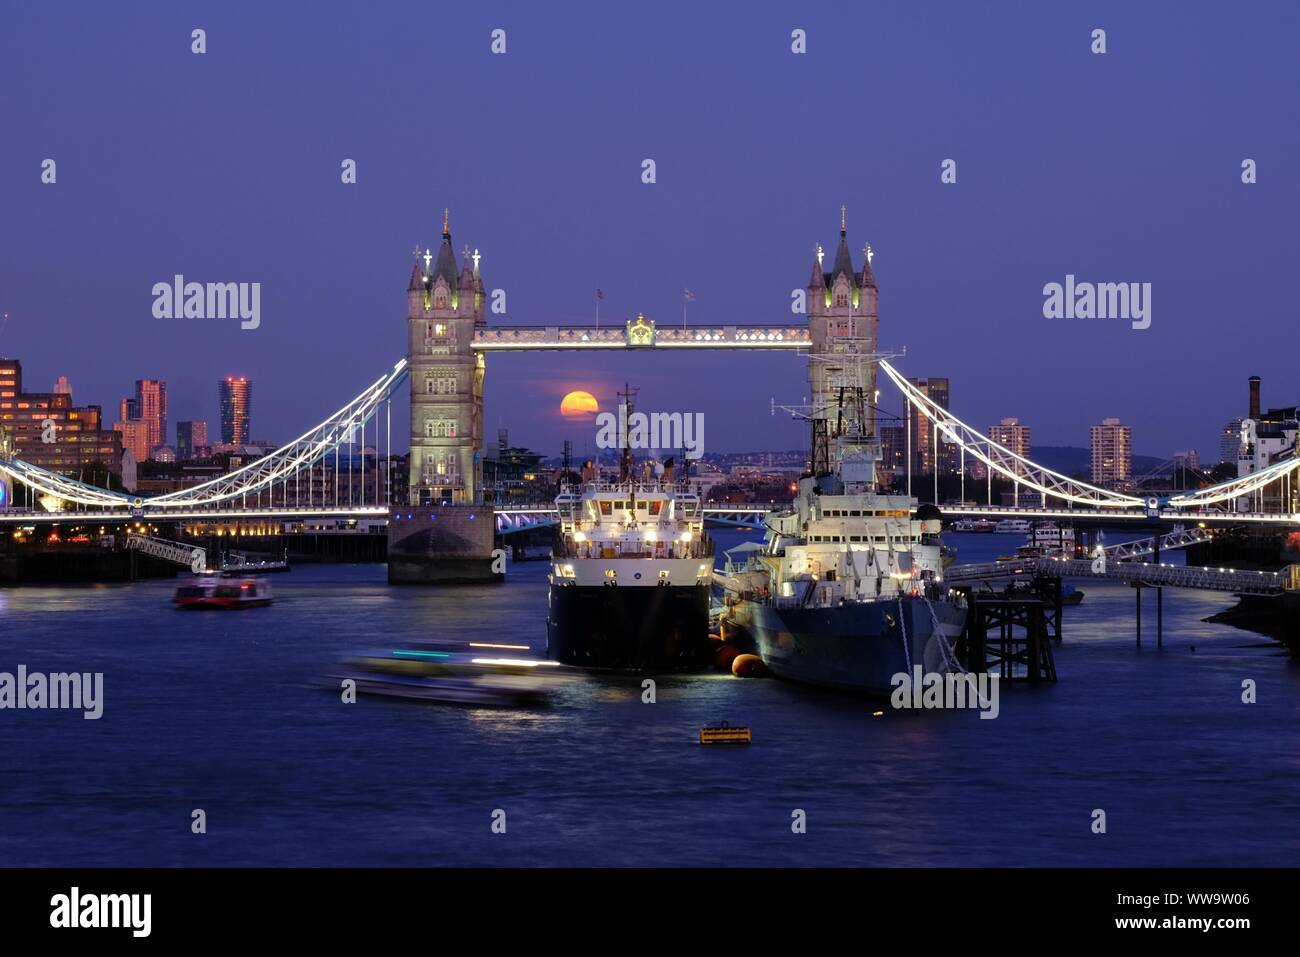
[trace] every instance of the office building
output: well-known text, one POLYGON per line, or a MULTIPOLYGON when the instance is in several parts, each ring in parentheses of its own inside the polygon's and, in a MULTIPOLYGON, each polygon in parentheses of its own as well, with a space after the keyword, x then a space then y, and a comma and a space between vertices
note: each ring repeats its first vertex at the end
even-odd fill
POLYGON ((74 407, 70 385, 66 392, 28 393, 23 391, 21 362, 16 359, 0 358, 0 427, 8 433, 16 456, 33 465, 72 476, 85 475, 87 467, 96 466, 120 475, 122 464, 122 448, 119 436, 114 431, 102 429, 102 409, 97 405, 74 407))
POLYGON ((210 452, 210 448, 208 436, 208 426, 206 421, 179 421, 177 425, 176 452, 178 461, 187 461, 197 458, 203 457, 210 452))

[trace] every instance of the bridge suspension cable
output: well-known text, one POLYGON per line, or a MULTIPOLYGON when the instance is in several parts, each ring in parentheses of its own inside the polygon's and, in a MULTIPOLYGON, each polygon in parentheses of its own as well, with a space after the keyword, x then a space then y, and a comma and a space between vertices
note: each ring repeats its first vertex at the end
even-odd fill
POLYGON ((1103 508, 1127 508, 1140 507, 1145 503, 1141 498, 1100 488, 1068 477, 1031 461, 1015 453, 958 419, 910 383, 888 361, 881 359, 878 365, 902 392, 906 400, 934 423, 938 431, 995 472, 1042 494, 1078 504, 1103 508))
POLYGON ((0 457, 0 472, 40 494, 53 496, 65 502, 89 506, 116 508, 128 507, 134 500, 130 495, 86 484, 15 458, 0 457))
MULTIPOLYGON (((878 365, 902 392, 906 400, 934 423, 938 431, 999 474, 1043 494, 1079 504, 1102 508, 1145 508, 1151 505, 1150 499, 1104 489, 1070 478, 1031 461, 1002 446, 955 417, 910 383, 883 358, 878 365)), ((1192 510, 1241 498, 1300 471, 1300 457, 1293 448, 1288 457, 1255 473, 1205 488, 1168 497, 1155 497, 1157 507, 1192 510)))
POLYGON ((257 493, 281 483, 316 464, 330 451, 353 441, 357 429, 366 425, 408 376, 407 360, 403 359, 363 392, 318 425, 289 443, 242 468, 199 485, 149 498, 142 498, 85 484, 12 457, 0 457, 0 471, 42 495, 49 495, 69 503, 110 508, 171 509, 202 507, 257 493))
POLYGON ((1292 456, 1252 474, 1192 492, 1184 493, 1169 498, 1167 505, 1174 508, 1197 508, 1246 496, 1294 473, 1300 468, 1300 457, 1296 457, 1292 449, 1292 456))
POLYGON ((403 359, 388 373, 338 411, 318 425, 291 442, 242 468, 205 483, 145 500, 145 507, 172 508, 214 504, 261 491, 277 484, 320 461, 331 450, 351 441, 356 429, 364 426, 408 376, 407 361, 403 359))

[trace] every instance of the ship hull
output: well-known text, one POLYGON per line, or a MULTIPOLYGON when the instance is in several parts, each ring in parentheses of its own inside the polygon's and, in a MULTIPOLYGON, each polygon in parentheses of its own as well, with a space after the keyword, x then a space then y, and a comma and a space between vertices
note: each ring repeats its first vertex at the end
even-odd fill
POLYGON ((771 673, 788 680, 870 694, 889 694, 894 674, 910 674, 918 663, 927 673, 947 671, 945 656, 935 634, 941 634, 951 649, 955 646, 965 618, 965 608, 948 601, 905 598, 900 601, 848 603, 832 608, 777 608, 753 602, 742 602, 734 608, 735 623, 747 633, 771 673))
POLYGON ((553 660, 579 667, 617 672, 656 673, 699 671, 711 666, 712 654, 708 638, 709 588, 707 584, 660 586, 552 585, 549 598, 547 654, 553 660))

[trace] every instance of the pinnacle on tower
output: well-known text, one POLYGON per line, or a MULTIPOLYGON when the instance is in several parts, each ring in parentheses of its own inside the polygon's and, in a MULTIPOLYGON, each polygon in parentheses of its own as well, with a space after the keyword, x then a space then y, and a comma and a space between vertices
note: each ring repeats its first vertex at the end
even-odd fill
POLYGON ((812 267, 812 273, 810 284, 810 289, 820 289, 825 288, 825 284, 822 261, 822 249, 820 243, 815 243, 814 254, 814 261, 812 267))
POLYGON ((864 264, 861 276, 860 287, 866 289, 876 289, 876 283, 871 262, 872 256, 871 247, 869 243, 864 247, 864 264))
POLYGON ((455 255, 451 243, 451 237, 449 227, 449 210, 444 209, 443 238, 438 252, 437 259, 428 278, 431 283, 441 276, 445 280, 449 288, 457 288, 457 269, 455 255))
POLYGON ((471 263, 472 261, 469 247, 465 246, 462 250, 462 266, 459 279, 459 288, 468 290, 473 289, 475 280, 471 263))

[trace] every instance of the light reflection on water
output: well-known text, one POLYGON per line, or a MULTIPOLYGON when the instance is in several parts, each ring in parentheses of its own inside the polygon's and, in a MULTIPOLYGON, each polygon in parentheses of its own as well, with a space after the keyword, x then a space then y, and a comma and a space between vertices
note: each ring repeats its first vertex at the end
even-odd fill
MULTIPOLYGON (((1231 596, 1166 591, 1164 649, 1156 651, 1154 597, 1147 594, 1140 651, 1134 644, 1132 590, 1084 581, 1085 602, 1065 609, 1065 642, 1057 648, 1058 685, 1002 689, 1000 718, 981 722, 974 713, 872 713, 880 703, 776 682, 711 675, 658 680, 656 705, 642 704, 640 680, 591 678, 564 687, 545 710, 505 711, 363 701, 352 706, 310 685, 313 677, 350 649, 436 640, 503 642, 545 651, 545 562, 512 566, 507 584, 447 590, 388 587, 382 566, 305 566, 275 579, 276 605, 242 613, 179 613, 168 605, 172 584, 1 590, 0 669, 104 671, 106 715, 94 723, 70 713, 0 711, 0 861, 12 864, 948 864, 1293 864, 1300 849, 1300 671, 1259 636, 1200 620, 1232 604, 1231 596), (697 729, 723 720, 753 728, 749 748, 701 748, 697 729), (206 809, 210 831, 201 841, 189 833, 190 810, 206 809), (1259 705, 1240 704, 1242 679, 1259 683, 1259 705), (1090 834, 1091 811, 1106 808, 1110 832, 1090 834), (508 835, 490 834, 490 813, 507 809, 508 835), (808 812, 808 834, 789 831, 795 807, 808 812)), ((1005 536, 958 536, 959 561, 978 561, 981 548, 1008 550, 1016 543, 1005 536)), ((723 548, 741 539, 722 532, 723 548)))

